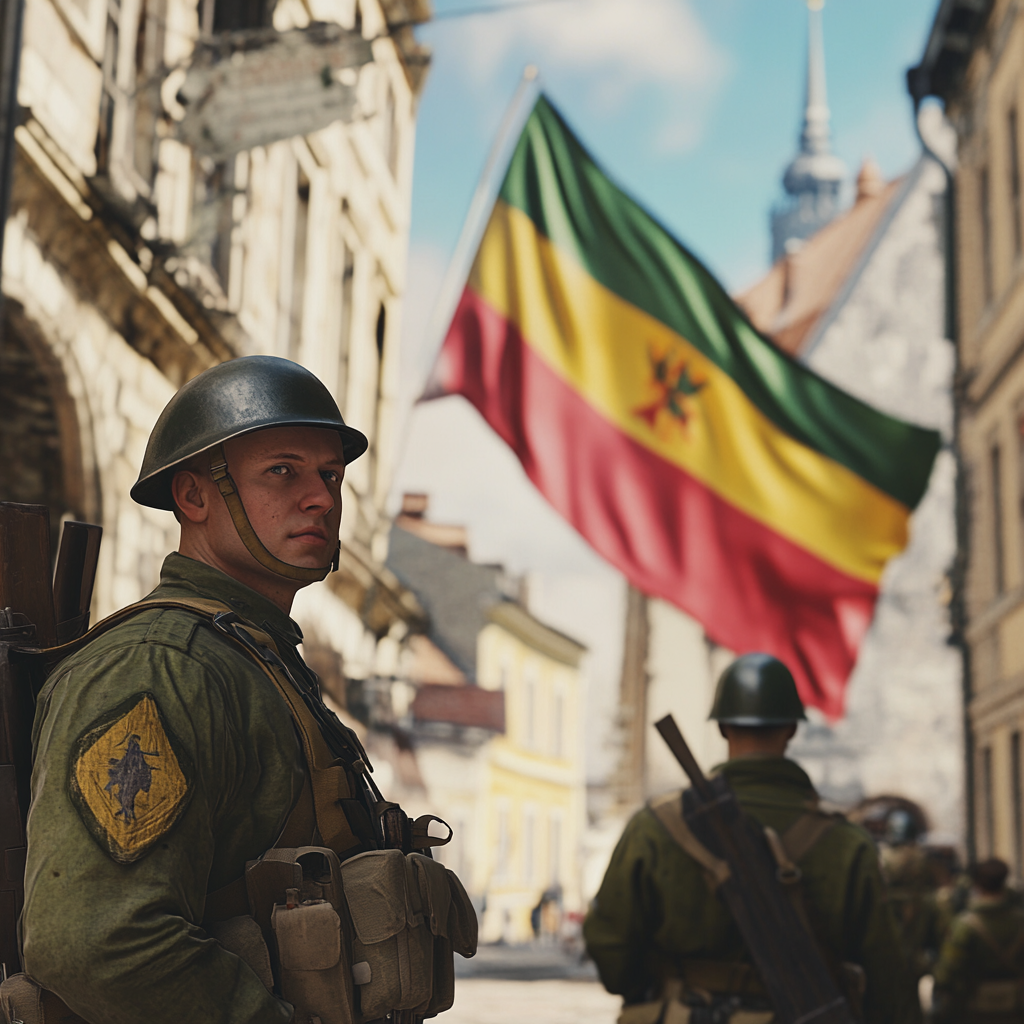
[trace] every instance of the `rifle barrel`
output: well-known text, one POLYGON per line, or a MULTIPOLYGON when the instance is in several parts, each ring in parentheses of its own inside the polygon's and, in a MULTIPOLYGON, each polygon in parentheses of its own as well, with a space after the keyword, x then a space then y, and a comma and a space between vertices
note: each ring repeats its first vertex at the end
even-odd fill
POLYGON ((54 603, 60 643, 75 639, 87 627, 87 615, 91 603, 102 533, 101 527, 92 524, 70 521, 64 523, 54 578, 54 603))
POLYGON ((662 737, 697 791, 706 799, 710 798, 709 782, 701 769, 684 738, 672 714, 668 714, 655 723, 655 727, 662 737))

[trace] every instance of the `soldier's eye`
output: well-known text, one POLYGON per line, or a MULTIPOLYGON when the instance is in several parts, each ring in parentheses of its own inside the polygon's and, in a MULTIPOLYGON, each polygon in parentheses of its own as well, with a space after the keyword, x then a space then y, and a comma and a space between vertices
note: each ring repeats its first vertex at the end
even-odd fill
POLYGON ((340 478, 339 474, 335 471, 325 471, 321 473, 322 478, 331 482, 340 482, 340 478))
POLYGON ((278 465, 270 467, 269 472, 270 472, 276 475, 284 475, 290 471, 290 467, 286 465, 278 465))

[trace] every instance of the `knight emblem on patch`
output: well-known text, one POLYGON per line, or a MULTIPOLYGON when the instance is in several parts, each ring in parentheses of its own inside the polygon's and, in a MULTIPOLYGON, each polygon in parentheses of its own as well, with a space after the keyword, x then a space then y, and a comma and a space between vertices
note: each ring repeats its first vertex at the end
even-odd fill
POLYGON ((69 783, 70 795, 91 834, 116 862, 126 864, 141 858, 159 838, 172 828, 186 808, 191 794, 193 777, 190 759, 170 732, 151 692, 135 695, 88 728, 77 743, 71 766, 69 783))

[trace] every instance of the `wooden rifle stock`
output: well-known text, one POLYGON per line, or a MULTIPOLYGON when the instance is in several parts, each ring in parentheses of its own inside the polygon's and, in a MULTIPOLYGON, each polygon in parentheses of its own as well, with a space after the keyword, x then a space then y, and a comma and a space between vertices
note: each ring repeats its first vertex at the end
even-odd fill
POLYGON ((30 800, 31 734, 35 695, 49 668, 44 650, 77 638, 87 627, 101 533, 100 527, 79 523, 66 523, 58 559, 56 596, 51 583, 49 512, 45 506, 0 502, 0 978, 21 969, 16 925, 24 901, 25 828, 30 800))
POLYGON ((681 810, 687 825, 705 847, 728 864, 730 874, 718 889, 738 928, 764 984, 780 1024, 854 1024, 854 1014, 829 971, 813 936, 804 927, 793 903, 779 879, 778 866, 762 829, 742 812, 724 775, 709 780, 699 767, 671 714, 654 724, 694 786, 684 793, 681 810))

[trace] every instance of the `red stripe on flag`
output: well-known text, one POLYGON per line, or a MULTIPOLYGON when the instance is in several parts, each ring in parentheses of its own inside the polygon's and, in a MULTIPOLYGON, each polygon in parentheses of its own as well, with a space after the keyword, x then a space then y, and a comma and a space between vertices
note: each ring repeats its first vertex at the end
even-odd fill
POLYGON ((530 478, 546 498, 597 551, 644 593, 665 599, 701 621, 712 641, 740 653, 757 650, 775 654, 792 669, 804 701, 833 718, 842 716, 845 686, 873 614, 878 588, 844 574, 732 506, 700 482, 621 433, 541 360, 512 325, 467 287, 461 299, 435 371, 435 379, 445 393, 465 395, 518 456, 530 478))

